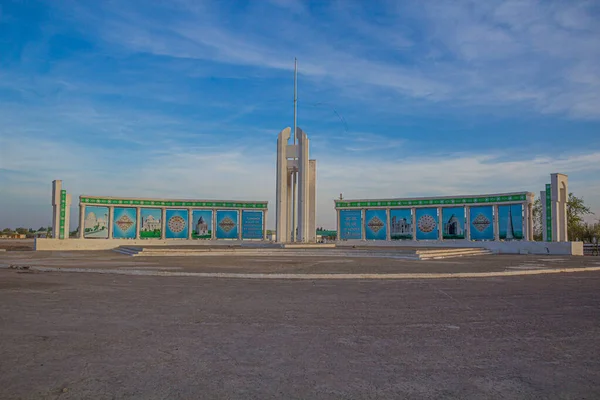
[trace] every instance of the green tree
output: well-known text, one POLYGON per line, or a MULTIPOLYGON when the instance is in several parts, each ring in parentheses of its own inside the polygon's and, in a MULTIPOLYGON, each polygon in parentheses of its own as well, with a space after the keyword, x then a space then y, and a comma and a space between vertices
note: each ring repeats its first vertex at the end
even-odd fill
POLYGON ((576 240, 582 241, 586 243, 592 243, 594 238, 600 239, 600 223, 590 224, 586 223, 582 223, 577 227, 572 240, 576 240))
POLYGON ((543 241, 542 228, 543 228, 542 221, 543 215, 542 204, 540 198, 537 198, 534 203, 533 208, 533 213, 534 235, 534 240, 539 241, 543 241))
POLYGON ((19 234, 26 234, 28 233, 28 229, 26 228, 20 227, 16 229, 16 232, 19 234))
POLYGON ((578 234, 582 234, 583 231, 585 231, 585 225, 587 225, 583 223, 583 215, 593 214, 589 207, 585 206, 583 198, 579 198, 573 195, 573 193, 569 193, 567 205, 567 220, 568 238, 571 240, 575 240, 578 234))
MULTIPOLYGON (((594 230, 593 225, 588 227, 588 224, 583 223, 583 216, 590 214, 593 214, 589 207, 585 206, 583 198, 576 197, 573 193, 569 193, 567 203, 567 227, 569 240, 582 239, 587 236, 594 230)), ((533 208, 534 230, 534 240, 542 240, 542 220, 543 216, 542 203, 540 198, 537 198, 534 203, 533 208)))

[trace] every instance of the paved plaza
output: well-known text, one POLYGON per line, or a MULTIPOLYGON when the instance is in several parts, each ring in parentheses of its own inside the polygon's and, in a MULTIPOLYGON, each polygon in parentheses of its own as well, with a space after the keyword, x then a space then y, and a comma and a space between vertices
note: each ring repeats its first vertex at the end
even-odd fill
POLYGON ((414 273, 531 271, 536 269, 600 267, 600 259, 593 257, 490 256, 431 261, 376 259, 253 257, 129 257, 111 252, 7 252, 0 255, 0 398, 86 399, 153 398, 357 398, 493 398, 600 398, 600 271, 518 276, 503 276, 462 279, 361 279, 339 280, 237 279, 35 271, 34 267, 75 268, 110 270, 282 273, 414 273))

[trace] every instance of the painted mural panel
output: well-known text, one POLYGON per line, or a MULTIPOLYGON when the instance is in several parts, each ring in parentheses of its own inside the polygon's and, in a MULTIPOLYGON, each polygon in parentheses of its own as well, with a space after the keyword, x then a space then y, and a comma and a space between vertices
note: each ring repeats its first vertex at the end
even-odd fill
POLYGON ((340 210, 340 231, 339 235, 342 240, 351 240, 356 239, 360 240, 362 237, 362 217, 361 210, 340 210))
POLYGON ((162 219, 162 214, 161 209, 151 208, 142 208, 140 212, 141 223, 140 224, 140 239, 161 239, 162 219))
POLYGON ((108 207, 86 206, 85 210, 84 229, 84 238, 108 238, 108 225, 109 215, 108 207))
POLYGON ((365 210, 365 232, 367 240, 387 240, 387 217, 385 209, 374 209, 372 210, 365 210))
POLYGON ((520 204, 515 204, 513 205, 504 205, 498 207, 499 227, 499 237, 503 240, 520 240, 524 238, 523 229, 523 206, 520 204))
POLYGON ((242 239, 263 239, 263 211, 251 211, 244 210, 242 213, 242 239))
POLYGON ((216 235, 217 239, 238 239, 238 210, 218 210, 216 218, 216 235))
POLYGON ((390 209, 390 235, 392 240, 413 240, 412 229, 412 214, 411 209, 390 209))
POLYGON ((494 240, 493 215, 493 206, 479 206, 470 208, 470 240, 494 240))
POLYGON ((443 234, 444 239, 465 239, 465 207, 449 207, 447 208, 442 208, 443 234))
POLYGON ((165 238, 170 239, 187 239, 188 237, 189 222, 188 219, 188 209, 166 209, 166 229, 165 238))
POLYGON ((417 240, 437 240, 439 231, 438 224, 438 219, 437 208, 416 208, 416 223, 417 227, 416 232, 417 240))
POLYGON ((213 215, 212 210, 192 210, 192 239, 211 239, 212 235, 212 221, 213 215))
POLYGON ((136 235, 136 208, 128 208, 114 207, 113 230, 113 237, 120 239, 135 239, 136 235))

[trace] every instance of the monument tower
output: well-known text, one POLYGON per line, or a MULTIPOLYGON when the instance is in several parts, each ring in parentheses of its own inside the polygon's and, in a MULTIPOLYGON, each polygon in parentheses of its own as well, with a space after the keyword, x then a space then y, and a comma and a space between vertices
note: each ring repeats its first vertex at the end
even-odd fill
POLYGON ((276 217, 276 241, 280 243, 288 243, 292 242, 311 243, 316 242, 316 160, 309 160, 309 140, 305 132, 297 126, 297 64, 295 60, 294 77, 294 128, 293 143, 289 144, 291 133, 290 126, 284 129, 278 134, 277 149, 276 217))

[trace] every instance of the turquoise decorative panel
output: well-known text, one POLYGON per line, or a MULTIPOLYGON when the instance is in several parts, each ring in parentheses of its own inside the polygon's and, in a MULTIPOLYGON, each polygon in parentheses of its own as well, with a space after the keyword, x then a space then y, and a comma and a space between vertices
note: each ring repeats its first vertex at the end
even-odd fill
POLYGON ((387 218, 385 209, 376 209, 374 210, 366 210, 365 215, 365 231, 367 240, 387 240, 387 218))
POLYGON ((470 240, 494 240, 493 215, 493 206, 478 206, 470 208, 470 240))
POLYGON ((417 240, 437 240, 438 238, 439 227, 438 226, 438 219, 437 208, 416 208, 416 223, 417 227, 416 232, 417 240))
POLYGON ((136 235, 136 221, 137 217, 135 208, 128 208, 114 207, 113 228, 113 237, 123 239, 135 239, 136 235))

